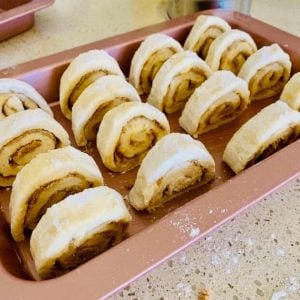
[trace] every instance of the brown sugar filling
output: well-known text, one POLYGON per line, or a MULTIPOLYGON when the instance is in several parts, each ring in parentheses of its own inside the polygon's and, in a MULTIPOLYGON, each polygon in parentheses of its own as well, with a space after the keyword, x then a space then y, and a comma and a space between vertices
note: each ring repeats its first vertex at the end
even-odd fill
POLYGON ((31 140, 30 142, 19 147, 10 155, 9 160, 9 165, 18 165, 28 163, 30 159, 25 158, 32 152, 43 145, 43 139, 48 141, 52 147, 46 150, 54 149, 58 142, 54 134, 46 130, 40 129, 33 129, 25 132, 21 135, 15 138, 2 147, 0 151, 0 157, 2 157, 4 149, 7 147, 11 147, 15 145, 21 144, 22 140, 27 137, 31 135, 37 135, 38 139, 31 140))
POLYGON ((13 139, 3 146, 0 151, 0 158, 2 161, 2 166, 0 172, 0 186, 10 186, 19 170, 33 158, 38 154, 56 148, 59 141, 56 138, 54 134, 46 130, 40 129, 33 129, 24 132, 19 136, 13 139))
POLYGON ((18 164, 22 159, 22 158, 31 152, 38 148, 42 145, 42 141, 38 140, 34 140, 29 143, 21 147, 13 154, 11 156, 10 160, 12 164, 18 164))
POLYGON ((148 152, 154 145, 157 141, 167 133, 165 128, 160 125, 157 121, 148 119, 143 116, 139 116, 132 119, 124 126, 120 135, 119 141, 115 149, 114 158, 116 165, 125 170, 131 169, 140 164, 143 159, 148 152))
POLYGON ((46 151, 52 149, 56 148, 58 141, 54 135, 50 132, 46 130, 40 129, 33 129, 25 132, 21 135, 15 138, 2 147, 0 151, 0 158, 6 162, 3 162, 2 170, 0 170, 0 186, 11 186, 13 182, 18 171, 27 163, 38 154, 46 151), (27 137, 28 142, 24 144, 24 141, 27 137), (3 174, 11 174, 7 176, 3 174))
POLYGON ((193 50, 195 52, 201 57, 204 59, 207 57, 207 54, 212 42, 220 35, 224 32, 223 29, 220 28, 216 26, 211 26, 202 34, 201 38, 204 37, 204 41, 202 43, 202 39, 199 39, 193 50))
POLYGON ((168 113, 172 113, 183 108, 185 104, 196 88, 200 86, 207 78, 203 71, 198 68, 191 68, 188 72, 180 74, 174 77, 170 85, 169 85, 167 93, 164 98, 164 110, 168 113))
POLYGON ((71 173, 66 176, 59 179, 54 180, 36 189, 29 199, 28 204, 27 211, 25 215, 24 227, 33 230, 42 216, 46 211, 50 207, 54 204, 59 202, 68 196, 79 192, 94 185, 90 182, 88 182, 86 178, 82 175, 78 173, 71 173))
POLYGON ((176 53, 176 50, 172 48, 163 48, 153 53, 148 59, 144 65, 141 72, 140 79, 140 85, 144 94, 149 94, 151 89, 154 78, 164 62, 168 59, 174 54, 176 53))
POLYGON ((248 162, 245 167, 246 168, 247 168, 259 162, 281 149, 295 141, 300 137, 300 130, 295 128, 288 128, 287 130, 275 139, 268 145, 265 147, 261 149, 255 154, 253 159, 248 162))
POLYGON ((246 108, 248 104, 244 100, 243 102, 242 96, 235 92, 231 92, 218 99, 218 101, 207 110, 202 117, 197 129, 197 133, 200 134, 216 128, 231 121, 239 116, 246 108), (225 99, 231 99, 231 101, 227 100, 225 99))
POLYGON ((228 70, 232 72, 236 75, 238 74, 242 66, 250 55, 252 55, 255 51, 247 41, 242 40, 238 40, 234 42, 233 42, 222 55, 220 62, 220 66, 219 69, 222 70, 228 70))
POLYGON ((0 176, 0 188, 3 187, 8 187, 12 185, 15 178, 15 176, 3 176, 1 173, 0 176))
POLYGON ((110 73, 106 70, 97 70, 87 73, 83 76, 81 78, 78 83, 77 83, 73 89, 73 90, 69 97, 68 106, 71 111, 74 104, 81 94, 88 86, 94 82, 99 78, 103 76, 107 75, 110 73))
POLYGON ((35 109, 39 107, 33 100, 26 96, 22 94, 18 93, 2 93, 4 94, 0 94, 0 105, 1 109, 0 116, 0 120, 5 118, 8 116, 21 111, 28 109, 35 109))
POLYGON ((77 247, 71 242, 68 248, 63 255, 56 259, 52 266, 49 270, 47 269, 41 271, 40 275, 42 279, 48 279, 62 275, 73 269, 79 265, 85 262, 101 253, 112 246, 116 245, 124 238, 128 225, 127 223, 118 222, 113 222, 108 225, 106 230, 102 232, 95 233, 83 243, 77 247))
POLYGON ((281 92, 285 84, 288 79, 288 72, 282 64, 276 62, 267 65, 259 70, 252 78, 249 83, 249 88, 252 98, 256 98, 258 99, 270 97, 277 94, 281 92))
POLYGON ((147 209, 148 211, 152 211, 161 206, 165 203, 175 198, 193 188, 201 186, 207 183, 213 179, 212 174, 197 161, 190 161, 184 168, 172 170, 162 178, 157 181, 157 189, 159 190, 151 200, 147 209))
POLYGON ((84 128, 84 133, 87 139, 87 140, 91 141, 96 139, 97 134, 99 127, 100 124, 104 116, 108 111, 117 106, 121 104, 129 101, 129 99, 124 97, 118 97, 110 101, 108 101, 99 106, 92 116, 88 121, 84 128))

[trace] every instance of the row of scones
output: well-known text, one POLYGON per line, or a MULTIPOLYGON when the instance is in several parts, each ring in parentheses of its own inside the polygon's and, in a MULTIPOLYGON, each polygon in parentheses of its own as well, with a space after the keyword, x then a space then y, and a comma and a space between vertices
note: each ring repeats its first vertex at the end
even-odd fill
MULTIPOLYGON (((224 20, 213 16, 199 16, 183 46, 173 38, 163 34, 155 34, 148 37, 142 42, 132 58, 128 81, 114 58, 102 50, 92 50, 81 54, 73 60, 62 75, 60 87, 60 108, 65 117, 71 121, 76 144, 81 148, 94 140, 103 163, 110 171, 122 173, 139 166, 136 180, 128 195, 129 204, 137 210, 146 210, 150 213, 175 197, 191 189, 211 182, 215 176, 215 163, 213 157, 197 138, 202 134, 230 122, 240 116, 253 101, 281 94, 278 101, 266 107, 244 124, 233 136, 225 148, 223 160, 234 172, 238 173, 300 137, 300 75, 296 74, 290 79, 291 63, 288 55, 276 44, 258 48, 249 34, 230 27, 224 20), (180 110, 179 124, 189 134, 171 133, 167 115, 180 110)), ((12 187, 10 204, 11 232, 15 241, 24 241, 27 232, 31 232, 30 245, 37 271, 42 279, 54 277, 63 274, 122 240, 130 223, 131 218, 123 198, 117 191, 105 186, 103 177, 94 159, 87 154, 72 147, 67 131, 53 118, 53 112, 43 97, 32 87, 26 83, 15 79, 0 79, 0 159, 0 187, 12 187)))

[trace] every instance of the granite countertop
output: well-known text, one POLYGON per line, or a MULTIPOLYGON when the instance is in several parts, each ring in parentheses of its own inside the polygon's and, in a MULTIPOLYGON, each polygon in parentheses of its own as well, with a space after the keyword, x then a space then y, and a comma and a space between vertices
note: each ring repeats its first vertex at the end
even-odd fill
MULTIPOLYGON (((208 289, 209 299, 252 299, 300 299, 300 177, 273 193, 256 205, 178 255, 136 281, 113 297, 113 299, 197 299, 200 291, 208 289)), ((29 31, 0 44, 0 68, 10 67, 23 62, 117 34, 166 20, 166 0, 57 0, 53 6, 36 14, 36 26, 29 31)), ((251 15, 296 35, 300 36, 300 0, 253 0, 251 15)))

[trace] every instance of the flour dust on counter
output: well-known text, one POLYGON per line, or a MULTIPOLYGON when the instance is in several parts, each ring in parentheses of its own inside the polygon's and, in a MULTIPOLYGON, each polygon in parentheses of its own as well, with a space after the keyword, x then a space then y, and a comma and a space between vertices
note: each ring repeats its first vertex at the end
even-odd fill
MULTIPOLYGON (((223 226, 220 230, 216 231, 189 248, 184 252, 170 259, 157 268, 136 281, 111 298, 111 300, 132 299, 159 299, 163 300, 180 299, 195 299, 208 300, 212 299, 255 300, 279 300, 287 299, 296 300, 300 299, 300 259, 299 255, 300 243, 300 237, 297 222, 290 217, 294 215, 300 215, 300 176, 282 188, 268 196, 249 211, 243 213, 223 226), (205 289, 208 296, 202 296, 205 289)), ((181 224, 174 224, 184 230, 188 228, 191 235, 193 231, 189 226, 182 225, 188 223, 183 220, 181 224)))

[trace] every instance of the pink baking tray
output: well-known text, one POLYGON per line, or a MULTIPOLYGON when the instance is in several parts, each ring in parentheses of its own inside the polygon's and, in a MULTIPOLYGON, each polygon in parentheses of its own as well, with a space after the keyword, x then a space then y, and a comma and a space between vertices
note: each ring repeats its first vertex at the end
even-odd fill
MULTIPOLYGON (((296 141, 268 158, 236 176, 230 170, 222 161, 222 154, 226 144, 236 130, 247 120, 263 107, 276 100, 274 98, 254 102, 240 118, 229 124, 205 134, 200 137, 216 160, 216 179, 211 185, 188 192, 153 214, 139 213, 131 209, 133 219, 128 236, 124 241, 70 272, 58 278, 44 281, 38 281, 28 246, 28 241, 14 244, 9 232, 8 206, 10 190, 0 190, 0 207, 2 213, 0 217, 0 283, 1 299, 90 299, 105 298, 136 279, 173 255, 179 252, 235 216, 299 174, 300 168, 300 141, 296 141)), ((147 35, 157 32, 164 32, 183 43, 197 15, 195 14, 131 32, 66 51, 11 68, 0 70, 0 77, 15 77, 26 81, 34 86, 51 104, 56 118, 68 131, 74 144, 70 121, 66 120, 61 114, 57 100, 61 74, 72 59, 80 53, 92 49, 104 49, 117 59, 123 70, 127 75, 132 55, 140 43, 147 35)), ((300 39, 257 20, 239 13, 219 10, 211 10, 203 13, 221 16, 235 28, 239 28, 250 33, 259 46, 266 45, 277 42, 289 53, 293 62, 293 71, 300 71, 300 39)), ((80 150, 86 151, 95 158, 103 174, 106 184, 116 189, 125 196, 133 183, 137 169, 121 175, 109 173, 101 163, 95 145, 80 150)), ((178 125, 178 113, 168 116, 173 131, 181 131, 178 125)))
POLYGON ((0 42, 11 37, 16 35, 29 29, 34 25, 34 13, 39 10, 44 8, 54 3, 54 0, 0 0, 0 42))

